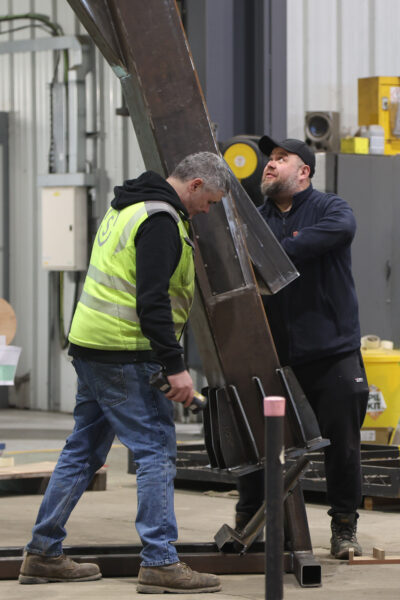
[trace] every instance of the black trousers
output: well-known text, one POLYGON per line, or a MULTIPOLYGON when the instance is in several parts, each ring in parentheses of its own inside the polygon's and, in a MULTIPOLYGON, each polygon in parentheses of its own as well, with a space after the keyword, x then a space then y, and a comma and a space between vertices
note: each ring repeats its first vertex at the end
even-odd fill
MULTIPOLYGON (((331 445, 325 449, 325 469, 327 485, 327 496, 330 507, 329 514, 355 512, 361 501, 360 431, 366 412, 368 397, 368 385, 360 350, 333 356, 292 368, 301 386, 317 417, 322 437, 330 439, 331 445)), ((237 512, 253 515, 261 505, 264 499, 263 470, 242 477, 238 479, 239 500, 236 507, 237 512)))

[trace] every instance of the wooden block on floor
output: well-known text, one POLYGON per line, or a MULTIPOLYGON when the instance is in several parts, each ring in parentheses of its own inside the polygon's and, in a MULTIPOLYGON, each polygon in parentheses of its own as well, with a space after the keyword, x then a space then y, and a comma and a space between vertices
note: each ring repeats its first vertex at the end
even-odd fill
POLYGON ((5 467, 0 467, 0 480, 43 477, 50 476, 56 464, 55 462, 43 461, 43 462, 24 464, 16 465, 5 467))
POLYGON ((400 564, 400 556, 396 555, 386 556, 383 550, 383 558, 379 558, 374 556, 365 556, 355 557, 353 552, 349 551, 349 565, 363 565, 386 564, 400 564))
POLYGON ((385 550, 381 548, 375 547, 373 547, 373 558, 380 560, 384 560, 385 558, 385 550))
POLYGON ((87 491, 102 491, 106 490, 107 471, 105 467, 102 467, 101 469, 96 472, 92 480, 87 488, 87 491))
MULTIPOLYGON (((56 462, 46 461, 41 462, 0 467, 0 492, 7 491, 7 485, 1 485, 4 482, 13 482, 13 489, 16 491, 23 491, 23 486, 24 482, 31 484, 26 487, 29 488, 28 493, 44 493, 56 464, 56 462)), ((90 491, 102 491, 106 489, 106 484, 107 472, 106 467, 102 467, 95 474, 91 482, 87 488, 90 491)))
POLYGON ((379 497, 375 496, 365 496, 363 502, 363 508, 366 510, 400 510, 400 498, 379 497))

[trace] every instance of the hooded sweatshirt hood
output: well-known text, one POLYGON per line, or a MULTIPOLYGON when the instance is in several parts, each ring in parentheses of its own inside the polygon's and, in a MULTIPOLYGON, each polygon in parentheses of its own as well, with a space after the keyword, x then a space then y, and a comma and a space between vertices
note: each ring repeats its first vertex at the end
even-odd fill
POLYGON ((188 215, 187 209, 182 203, 176 191, 165 179, 155 172, 151 171, 147 171, 135 179, 127 180, 120 186, 113 187, 115 196, 111 203, 112 207, 117 210, 121 210, 133 204, 148 201, 161 201, 169 203, 187 219, 188 215))

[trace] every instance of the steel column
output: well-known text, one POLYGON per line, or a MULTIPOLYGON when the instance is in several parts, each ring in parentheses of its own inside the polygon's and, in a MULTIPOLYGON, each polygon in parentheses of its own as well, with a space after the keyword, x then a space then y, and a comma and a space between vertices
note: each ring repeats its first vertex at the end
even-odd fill
POLYGON ((256 79, 263 83, 263 91, 258 97, 263 98, 263 115, 264 133, 278 140, 286 138, 287 132, 287 0, 256 0, 259 5, 260 17, 257 21, 260 25, 260 35, 263 41, 263 51, 260 55, 264 58, 256 64, 259 70, 256 79))

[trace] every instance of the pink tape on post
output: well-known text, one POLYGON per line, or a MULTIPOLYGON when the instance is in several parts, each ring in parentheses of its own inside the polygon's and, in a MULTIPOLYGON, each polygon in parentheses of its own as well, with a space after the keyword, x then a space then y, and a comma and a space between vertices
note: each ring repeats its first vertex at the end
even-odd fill
POLYGON ((277 396, 270 396, 264 398, 264 416, 269 417, 281 417, 285 415, 285 398, 277 396))

